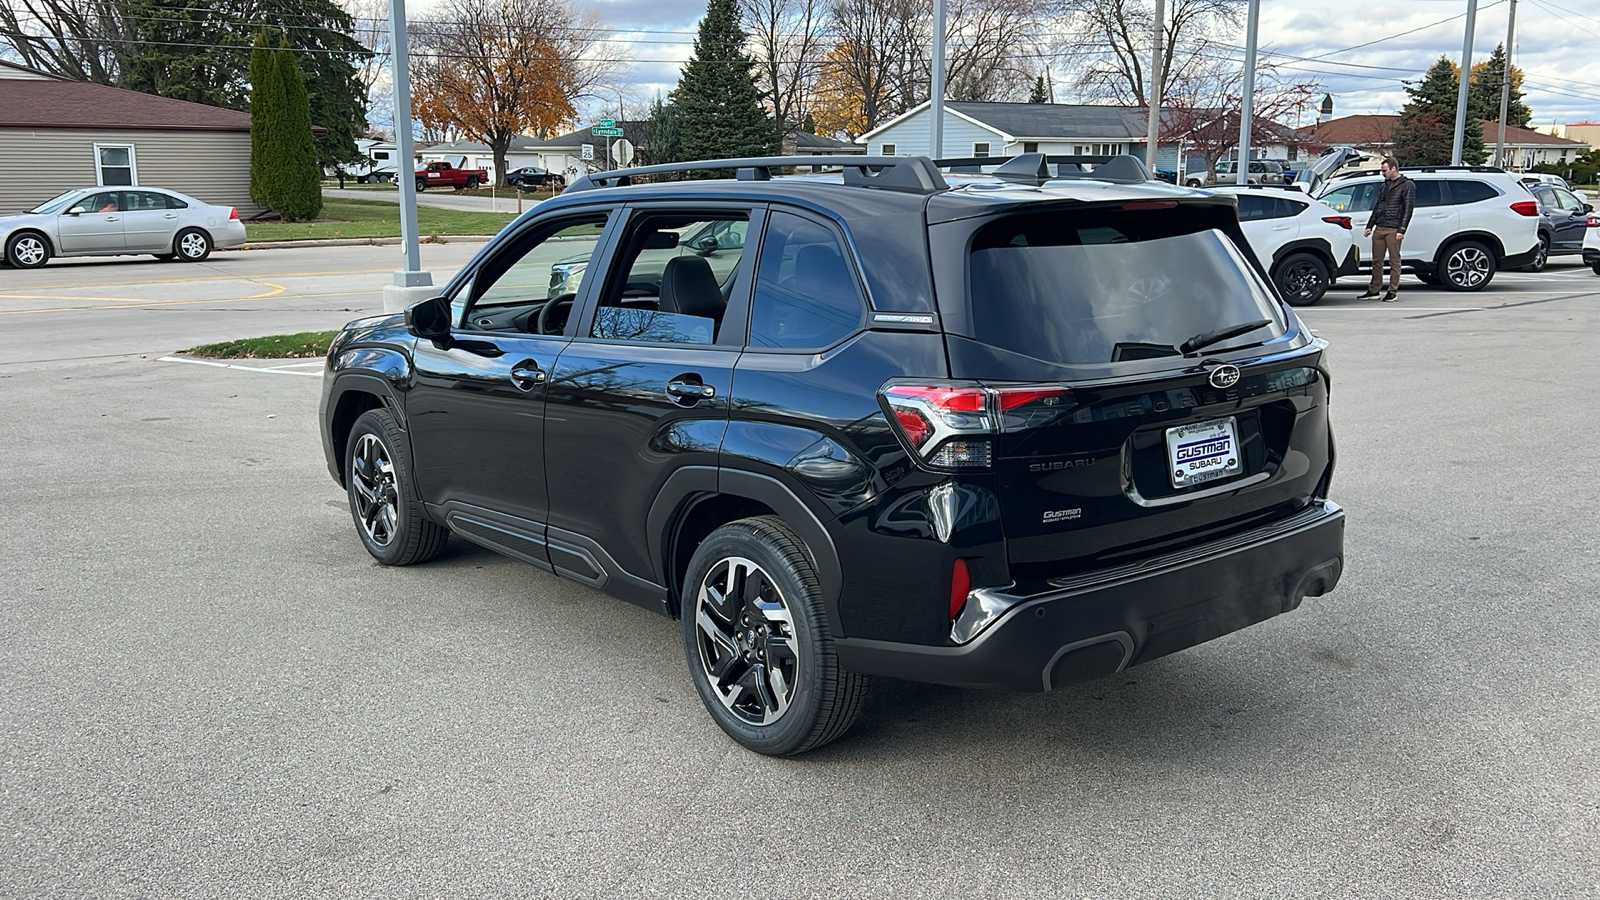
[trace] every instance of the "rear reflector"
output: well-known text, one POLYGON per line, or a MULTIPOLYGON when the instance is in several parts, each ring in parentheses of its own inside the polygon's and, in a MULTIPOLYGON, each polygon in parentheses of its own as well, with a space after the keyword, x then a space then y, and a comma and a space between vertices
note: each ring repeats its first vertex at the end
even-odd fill
POLYGON ((958 558, 954 563, 951 580, 951 585, 949 601, 949 616, 952 621, 956 618, 965 602, 971 589, 970 575, 965 560, 958 558))
POLYGON ((1351 230, 1353 226, 1351 217, 1347 216, 1328 216, 1321 218, 1324 222, 1336 225, 1347 230, 1351 230))
POLYGON ((1524 201, 1518 201, 1511 204, 1511 209, 1521 215, 1528 217, 1537 217, 1540 213, 1538 202, 1534 200, 1528 200, 1524 201))

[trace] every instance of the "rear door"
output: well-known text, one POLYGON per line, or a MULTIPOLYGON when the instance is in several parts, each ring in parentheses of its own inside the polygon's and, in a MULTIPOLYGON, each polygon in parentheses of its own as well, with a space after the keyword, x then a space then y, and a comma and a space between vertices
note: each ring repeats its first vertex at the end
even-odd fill
POLYGON ((1253 250, 1262 267, 1270 270, 1276 249, 1286 241, 1293 238, 1293 224, 1277 217, 1277 207, 1274 198, 1250 192, 1241 191, 1237 194, 1239 222, 1253 250))
POLYGON ((1461 215, 1459 209, 1444 192, 1444 183, 1438 180, 1416 180, 1415 206, 1411 223, 1405 234, 1401 249, 1403 259, 1432 261, 1442 246, 1461 229, 1461 215))
POLYGON ((127 248, 131 251, 156 252, 171 252, 177 229, 179 214, 176 209, 169 208, 169 198, 164 194, 152 191, 126 190, 122 193, 124 197, 124 232, 127 248))
POLYGON ((69 254, 84 253, 119 252, 126 248, 124 233, 121 190, 95 192, 75 202, 57 218, 57 229, 62 251, 69 254))

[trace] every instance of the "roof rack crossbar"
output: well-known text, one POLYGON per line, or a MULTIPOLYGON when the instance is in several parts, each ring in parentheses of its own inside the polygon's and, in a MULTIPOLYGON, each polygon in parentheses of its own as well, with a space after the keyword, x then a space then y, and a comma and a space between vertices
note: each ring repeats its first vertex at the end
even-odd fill
POLYGON ((565 191, 570 192, 629 185, 636 177, 722 170, 734 170, 737 180, 767 181, 771 179, 773 169, 785 167, 838 168, 842 170, 845 184, 911 193, 929 194, 947 190, 949 186, 932 163, 924 157, 874 157, 849 154, 823 154, 812 156, 738 158, 662 164, 607 172, 598 172, 579 177, 565 191))

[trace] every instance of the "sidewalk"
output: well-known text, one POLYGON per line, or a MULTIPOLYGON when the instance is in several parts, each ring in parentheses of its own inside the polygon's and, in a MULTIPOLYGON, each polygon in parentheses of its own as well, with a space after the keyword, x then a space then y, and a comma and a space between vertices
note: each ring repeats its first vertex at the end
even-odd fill
MULTIPOLYGON (((495 197, 457 195, 441 190, 417 193, 418 206, 465 211, 516 213, 519 209, 519 200, 514 190, 495 197)), ((322 196, 341 199, 382 201, 399 204, 399 190, 342 190, 335 188, 324 188, 322 196)), ((525 211, 535 205, 534 201, 523 198, 520 209, 525 211)))

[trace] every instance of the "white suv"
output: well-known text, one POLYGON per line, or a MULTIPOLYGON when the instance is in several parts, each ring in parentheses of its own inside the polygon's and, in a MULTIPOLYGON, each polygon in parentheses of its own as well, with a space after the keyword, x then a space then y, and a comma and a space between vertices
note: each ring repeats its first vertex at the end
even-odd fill
POLYGON ((1582 259, 1585 264, 1589 265, 1596 274, 1600 276, 1600 217, 1591 217, 1582 248, 1582 259))
MULTIPOLYGON (((1416 183, 1415 211, 1402 244, 1402 266, 1425 283, 1460 291, 1476 291, 1488 285, 1497 270, 1530 264, 1538 257, 1540 212, 1538 202, 1518 179, 1498 168, 1485 166, 1402 168, 1402 173, 1416 183)), ((1351 216, 1357 230, 1365 228, 1383 180, 1380 174, 1337 177, 1319 187, 1316 197, 1329 206, 1351 216)))
POLYGON ((1352 217, 1304 195, 1299 189, 1281 185, 1220 185, 1207 190, 1237 196, 1239 223, 1263 268, 1267 270, 1285 301, 1297 307, 1316 304, 1339 276, 1356 274, 1361 257, 1354 238, 1352 217))

